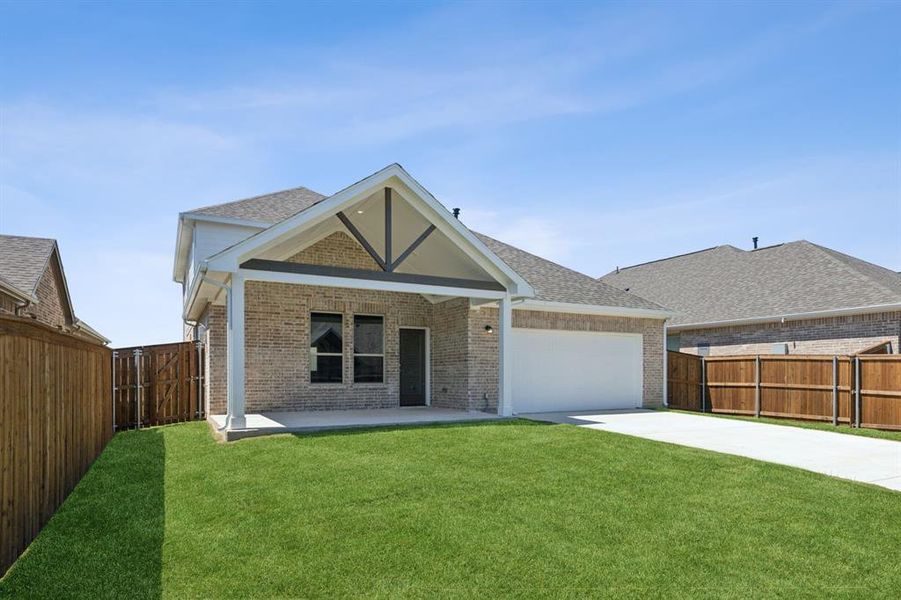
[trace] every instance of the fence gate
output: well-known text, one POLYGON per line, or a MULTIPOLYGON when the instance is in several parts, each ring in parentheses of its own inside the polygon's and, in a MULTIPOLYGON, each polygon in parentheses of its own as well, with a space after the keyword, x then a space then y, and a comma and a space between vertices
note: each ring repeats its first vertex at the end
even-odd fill
POLYGON ((203 377, 204 349, 201 342, 188 341, 178 343, 122 348, 113 351, 113 419, 116 430, 168 424, 205 418, 203 407, 204 388, 205 382, 203 377))

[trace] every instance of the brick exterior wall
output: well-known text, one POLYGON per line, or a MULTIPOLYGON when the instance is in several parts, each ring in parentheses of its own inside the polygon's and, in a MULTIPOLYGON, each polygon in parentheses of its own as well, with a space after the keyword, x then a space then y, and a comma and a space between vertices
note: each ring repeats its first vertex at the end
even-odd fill
POLYGON ((679 331, 679 345, 682 352, 697 354, 699 344, 709 343, 709 355, 756 354, 772 354, 774 344, 787 342, 789 354, 852 354, 882 342, 892 342, 892 353, 898 353, 901 345, 901 312, 888 312, 786 322, 788 323, 771 323, 685 331, 679 331))
POLYGON ((467 358, 469 354, 469 342, 467 327, 470 312, 468 299, 460 298, 433 305, 431 317, 432 406, 447 408, 468 409, 467 397, 468 393, 469 377, 467 358))
POLYGON ((227 400, 227 310, 225 306, 219 305, 210 305, 201 320, 202 325, 200 338, 206 346, 205 359, 206 394, 206 414, 226 414, 227 400))
MULTIPOLYGON (((496 412, 498 400, 498 310, 493 308, 470 309, 469 299, 461 298, 433 304, 416 294, 331 288, 264 282, 247 282, 245 292, 245 354, 246 368, 245 409, 248 413, 281 410, 318 410, 397 407, 399 394, 399 327, 408 326, 430 328, 430 373, 431 405, 437 407, 496 412), (309 370, 310 312, 330 312, 343 314, 343 384, 310 383, 309 370), (385 383, 353 384, 353 314, 382 315, 384 319, 385 383), (491 325, 495 333, 488 334, 484 326, 491 325)), ((644 405, 662 405, 662 321, 515 310, 513 327, 641 333, 644 341, 644 405)), ((201 323, 201 337, 208 346, 207 414, 223 414, 226 410, 226 307, 210 305, 201 323)), ((338 232, 292 257, 291 261, 377 270, 378 266, 351 238, 338 232)))

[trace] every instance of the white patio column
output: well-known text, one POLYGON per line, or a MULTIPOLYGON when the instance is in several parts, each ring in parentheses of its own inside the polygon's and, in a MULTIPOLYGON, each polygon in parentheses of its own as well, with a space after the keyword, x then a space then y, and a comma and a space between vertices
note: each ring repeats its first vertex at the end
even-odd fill
POLYGON ((499 381, 498 414, 502 416, 512 416, 513 412, 512 391, 512 372, 511 368, 512 359, 511 355, 512 305, 511 295, 507 294, 499 301, 499 381))
POLYGON ((245 304, 244 299, 244 276, 233 272, 227 299, 228 316, 227 321, 227 356, 228 360, 227 399, 227 408, 226 429, 242 429, 246 427, 246 421, 244 407, 245 380, 244 331, 245 304))

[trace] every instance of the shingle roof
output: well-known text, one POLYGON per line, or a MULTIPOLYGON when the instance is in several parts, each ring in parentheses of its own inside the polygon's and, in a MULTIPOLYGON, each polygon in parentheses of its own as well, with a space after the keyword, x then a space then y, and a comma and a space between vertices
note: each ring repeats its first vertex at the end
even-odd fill
POLYGON ((29 297, 33 297, 40 278, 43 274, 51 254, 57 243, 52 239, 4 235, 0 235, 0 275, 4 280, 29 297))
POLYGON ((499 241, 478 232, 473 232, 493 252, 524 278, 535 290, 535 299, 552 302, 658 310, 663 310, 662 306, 631 293, 626 292, 588 276, 499 241))
MULTIPOLYGON (((592 278, 479 233, 473 232, 495 253, 535 289, 536 299, 553 302, 659 310, 663 307, 638 296, 623 291, 592 278)), ((327 197, 304 187, 299 187, 288 190, 188 211, 194 213, 259 221, 272 225, 314 205, 327 197)))
POLYGON ((671 321, 671 325, 700 324, 759 317, 777 317, 782 315, 887 304, 901 303, 901 276, 891 270, 809 242, 802 240, 749 251, 727 245, 625 268, 601 277, 602 281, 668 306, 679 313, 671 321))
POLYGON ((299 187, 226 203, 198 208, 187 212, 256 221, 273 224, 283 220, 323 200, 327 197, 304 187, 299 187))

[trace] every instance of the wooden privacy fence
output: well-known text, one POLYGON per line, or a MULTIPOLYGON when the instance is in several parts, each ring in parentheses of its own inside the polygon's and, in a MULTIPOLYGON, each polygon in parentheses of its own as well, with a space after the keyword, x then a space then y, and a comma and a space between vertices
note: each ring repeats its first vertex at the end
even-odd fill
POLYGON ((111 377, 110 350, 29 320, 0 314, 0 576, 4 573, 59 507, 112 437, 113 431, 109 393, 111 377))
POLYGON ((203 396, 204 349, 201 342, 189 342, 122 348, 113 351, 113 399, 114 421, 116 430, 174 423, 204 418, 203 396))
POLYGON ((786 355, 734 356, 703 357, 668 351, 668 405, 673 408, 708 412, 830 421, 834 424, 845 423, 861 427, 888 429, 901 429, 901 355, 873 354, 849 356, 786 355))

